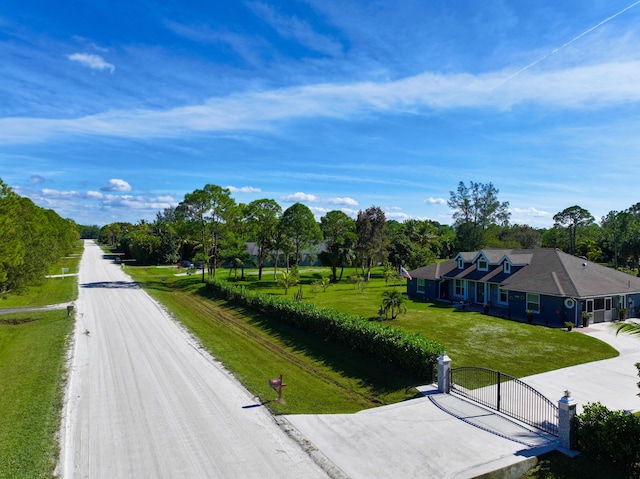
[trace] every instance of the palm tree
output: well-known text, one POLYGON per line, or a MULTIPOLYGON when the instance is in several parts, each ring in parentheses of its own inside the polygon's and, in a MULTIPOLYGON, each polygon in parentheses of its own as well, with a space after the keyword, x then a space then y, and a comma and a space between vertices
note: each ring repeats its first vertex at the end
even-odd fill
POLYGON ((298 278, 295 270, 289 272, 281 271, 282 277, 277 279, 277 283, 284 288, 285 292, 285 297, 288 293, 288 289, 291 287, 296 285, 298 281, 298 278))
POLYGON ((407 308, 404 304, 406 297, 397 290, 387 291, 383 292, 382 307, 385 314, 385 318, 388 319, 389 310, 391 313, 391 319, 396 319, 398 314, 406 312, 407 308))
POLYGON ((628 322, 620 324, 617 328, 616 335, 621 332, 632 335, 640 335, 640 322, 632 321, 633 322, 628 322))

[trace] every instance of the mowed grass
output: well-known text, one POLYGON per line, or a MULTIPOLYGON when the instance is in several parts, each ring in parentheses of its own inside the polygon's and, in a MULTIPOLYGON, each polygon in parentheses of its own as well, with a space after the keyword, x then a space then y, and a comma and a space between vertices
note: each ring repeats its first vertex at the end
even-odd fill
POLYGON ((349 413, 376 406, 395 403, 418 396, 415 387, 425 383, 422 379, 364 355, 340 348, 325 340, 249 310, 210 297, 198 275, 175 277, 176 268, 135 268, 128 268, 128 273, 173 313, 213 356, 224 364, 260 402, 267 402, 273 413, 349 413), (277 394, 268 387, 268 379, 277 377, 283 373, 285 386, 283 390, 284 403, 275 402, 277 394))
MULTIPOLYGON (((452 360, 452 367, 471 366, 491 368, 516 377, 523 377, 556 369, 617 356, 617 351, 607 344, 574 330, 570 332, 560 328, 551 328, 485 315, 479 312, 463 311, 448 304, 408 300, 405 304, 408 311, 394 320, 385 321, 381 324, 420 334, 426 338, 437 341, 445 346, 447 354, 452 360)), ((289 298, 302 287, 302 300, 354 314, 372 320, 376 319, 384 291, 395 289, 402 292, 406 291, 406 280, 400 279, 386 283, 379 269, 363 290, 345 281, 331 286, 325 291, 311 284, 316 280, 329 274, 328 269, 301 269, 301 284, 289 290, 289 298)), ((247 275, 248 281, 240 282, 250 288, 273 294, 283 295, 285 290, 274 282, 272 274, 267 274, 260 283, 253 276, 247 275)))
POLYGON ((63 383, 67 342, 73 326, 73 320, 67 316, 66 309, 53 311, 0 315, 0 478, 51 478, 59 453, 56 435, 59 430, 63 395, 63 383))

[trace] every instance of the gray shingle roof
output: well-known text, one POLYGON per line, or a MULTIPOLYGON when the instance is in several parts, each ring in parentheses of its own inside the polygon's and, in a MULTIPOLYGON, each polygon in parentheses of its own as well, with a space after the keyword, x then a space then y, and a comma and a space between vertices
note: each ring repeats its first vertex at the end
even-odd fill
MULTIPOLYGON (((531 250, 486 249, 481 251, 493 267, 487 272, 478 271, 474 265, 468 266, 463 270, 457 270, 457 262, 452 260, 423 267, 409 272, 415 278, 436 280, 444 277, 502 284, 507 289, 555 296, 581 298, 607 295, 640 293, 640 278, 570 255, 558 250, 542 248, 531 250), (512 274, 503 273, 502 268, 497 266, 507 257, 514 265, 512 274)), ((466 262, 476 258, 479 252, 465 252, 460 254, 466 262)))

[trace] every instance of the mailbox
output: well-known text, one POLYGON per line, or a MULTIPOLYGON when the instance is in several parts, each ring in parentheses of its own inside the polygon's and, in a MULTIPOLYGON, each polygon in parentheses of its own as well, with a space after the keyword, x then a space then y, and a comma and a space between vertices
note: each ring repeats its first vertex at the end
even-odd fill
POLYGON ((278 393, 278 399, 277 399, 280 403, 282 400, 282 388, 286 386, 287 385, 283 383, 282 378, 282 374, 277 378, 275 378, 269 379, 269 386, 273 389, 278 393))

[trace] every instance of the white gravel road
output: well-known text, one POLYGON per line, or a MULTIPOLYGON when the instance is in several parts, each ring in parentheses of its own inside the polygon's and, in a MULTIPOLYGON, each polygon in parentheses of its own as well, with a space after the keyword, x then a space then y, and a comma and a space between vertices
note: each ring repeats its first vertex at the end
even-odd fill
POLYGON ((79 271, 79 298, 76 304, 76 325, 70 360, 70 371, 61 432, 61 458, 57 473, 64 478, 297 478, 320 478, 328 476, 305 451, 278 426, 271 415, 227 372, 213 359, 149 296, 134 284, 129 276, 116 265, 104 258, 102 252, 94 242, 87 240, 79 271))

